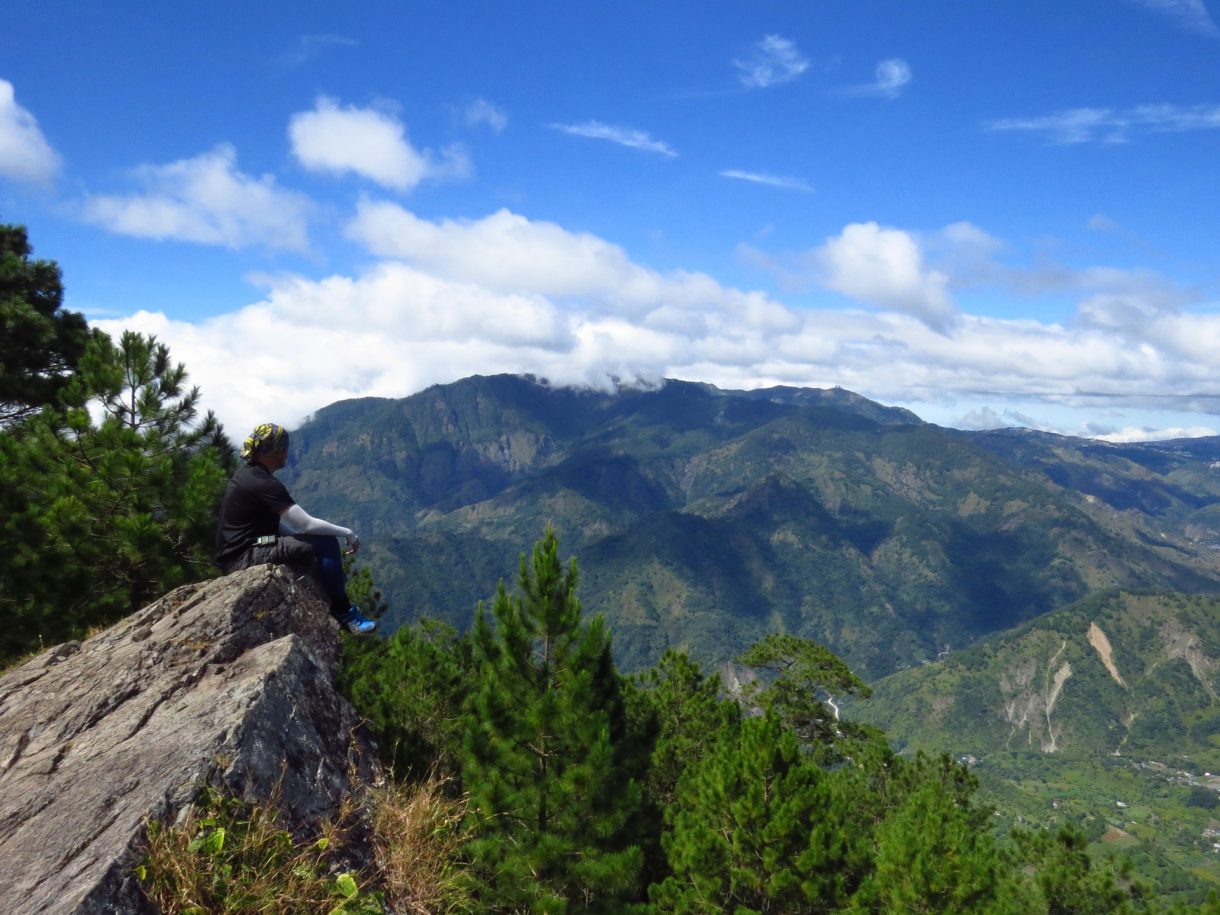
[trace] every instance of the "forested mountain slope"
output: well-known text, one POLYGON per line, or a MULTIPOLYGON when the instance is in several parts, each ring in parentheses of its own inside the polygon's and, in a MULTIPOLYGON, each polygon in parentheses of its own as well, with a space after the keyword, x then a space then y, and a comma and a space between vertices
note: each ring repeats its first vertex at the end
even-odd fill
POLYGON ((1110 586, 1210 593, 1220 591, 1220 554, 1210 548, 1220 491, 1216 439, 1180 446, 1112 446, 1032 433, 963 433, 924 423, 909 412, 882 406, 845 391, 781 388, 741 393, 673 380, 654 390, 595 391, 553 387, 524 376, 475 377, 398 400, 362 399, 325 407, 296 433, 285 483, 311 511, 359 527, 373 571, 391 606, 387 627, 428 614, 465 627, 476 603, 517 570, 504 560, 551 522, 582 566, 585 609, 607 614, 620 663, 628 669, 655 661, 666 645, 681 645, 709 662, 730 658, 767 631, 782 630, 824 642, 870 679, 923 662, 1110 586))
POLYGON ((996 807, 1000 829, 1020 824, 1053 827, 1067 823, 1081 826, 1097 852, 1124 856, 1163 893, 1220 890, 1215 845, 1220 799, 1220 600, 1212 596, 1106 590, 931 664, 892 675, 875 684, 873 696, 848 708, 847 717, 880 725, 904 752, 948 752, 968 762, 981 781, 983 802, 996 807))
POLYGON ((1164 760, 1188 756, 1203 770, 1220 771, 1220 599, 1176 594, 1108 590, 919 669, 900 672, 875 684, 874 696, 853 708, 853 716, 880 725, 907 746, 979 756, 999 751, 1022 750, 1095 756, 1107 754, 1164 760))

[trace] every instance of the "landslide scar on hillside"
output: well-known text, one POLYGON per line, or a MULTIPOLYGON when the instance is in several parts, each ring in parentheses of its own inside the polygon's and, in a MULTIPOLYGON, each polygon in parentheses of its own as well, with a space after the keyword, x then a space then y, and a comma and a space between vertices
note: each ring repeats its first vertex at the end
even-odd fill
POLYGON ((1115 681, 1125 689, 1127 686, 1114 663, 1112 647, 1105 633, 1095 622, 1091 622, 1087 634, 1088 642, 1097 652, 1102 662, 1115 681))

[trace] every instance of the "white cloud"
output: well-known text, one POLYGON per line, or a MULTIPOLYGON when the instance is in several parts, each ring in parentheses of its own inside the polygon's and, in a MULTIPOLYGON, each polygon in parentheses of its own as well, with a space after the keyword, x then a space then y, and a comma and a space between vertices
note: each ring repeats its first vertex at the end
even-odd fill
POLYGON ((454 380, 453 367, 464 373, 519 370, 519 365, 541 363, 577 345, 567 322, 548 301, 538 296, 499 295, 471 284, 447 282, 400 264, 382 264, 359 277, 332 276, 315 281, 290 276, 267 279, 270 288, 264 300, 198 324, 170 320, 163 314, 144 312, 119 320, 93 322, 109 333, 128 327, 159 336, 188 367, 192 382, 202 386, 209 407, 215 408, 230 431, 244 430, 263 420, 294 424, 316 408, 345 397, 391 395, 420 389, 437 380, 454 380))
POLYGON ((434 222, 422 219, 395 203, 364 200, 347 229, 347 236, 365 245, 376 256, 402 259, 439 276, 468 280, 498 291, 530 290, 553 297, 599 296, 606 291, 621 295, 623 290, 650 287, 656 282, 653 275, 631 263, 623 249, 587 233, 570 233, 557 224, 530 220, 504 209, 478 220, 447 220, 434 222))
POLYGON ((669 157, 675 157, 679 154, 664 141, 654 139, 648 133, 632 128, 604 124, 595 120, 577 124, 550 124, 551 128, 567 134, 586 138, 606 140, 626 147, 659 154, 669 157))
POLYGON ((408 191, 427 178, 466 177, 470 172, 470 162, 461 146, 453 146, 441 151, 439 160, 433 152, 417 150, 409 141, 404 124, 397 118, 383 111, 351 106, 341 107, 332 99, 320 97, 312 111, 300 112, 290 118, 289 133, 293 155, 307 170, 337 174, 354 173, 385 187, 399 191, 408 191))
POLYGON ((922 252, 937 269, 949 275, 955 288, 984 283, 997 283, 1004 277, 1005 270, 998 263, 996 258, 1006 247, 1003 241, 970 222, 959 221, 933 233, 923 233, 917 236, 922 252))
POLYGON ((1151 104, 1123 109, 1101 108, 1075 108, 1035 117, 998 119, 985 123, 985 129, 997 132, 1024 132, 1045 134, 1051 142, 1059 144, 1076 144, 1089 142, 1126 143, 1134 133, 1182 132, 1220 128, 1220 105, 1205 105, 1185 106, 1166 104, 1151 104))
POLYGON ((721 176, 782 189, 810 193, 814 192, 812 186, 802 179, 784 176, 776 176, 768 174, 734 169, 720 171, 721 176))
POLYGON ((34 116, 16 101, 14 86, 10 82, 0 79, 0 175, 16 181, 47 185, 51 183, 58 172, 61 164, 60 156, 46 140, 34 116))
POLYGON ((954 428, 976 431, 1018 427, 1029 428, 1036 427, 1036 422, 1028 417, 1008 410, 998 412, 988 406, 984 406, 969 411, 952 424, 954 428))
POLYGON ((768 35, 752 46, 750 57, 733 60, 740 83, 747 88, 765 88, 794 80, 808 69, 809 61, 800 54, 794 42, 777 35, 768 35))
POLYGON ((565 302, 575 302, 599 312, 645 315, 665 304, 672 308, 735 308, 743 304, 705 275, 680 271, 662 274, 634 264, 622 248, 588 233, 572 233, 557 224, 532 220, 503 209, 482 219, 427 221, 394 203, 362 201, 346 233, 377 256, 401 259, 440 277, 470 281, 502 293, 532 292, 565 302))
POLYGON ((877 65, 874 84, 878 93, 888 98, 895 98, 905 86, 911 82, 912 76, 909 65, 902 59, 895 58, 882 61, 877 65))
POLYGON ((1024 299, 1048 296, 1075 301, 1075 311, 1064 310, 1063 319, 1135 340, 1148 333, 1152 321, 1199 303, 1198 291, 1177 286, 1150 271, 1104 267, 1071 268, 1042 259, 1034 266, 1012 266, 1002 258, 1010 253, 1008 244, 973 223, 961 221, 934 231, 911 232, 870 223, 850 225, 820 246, 796 253, 772 253, 742 242, 736 250, 738 262, 774 276, 782 289, 806 293, 817 286, 833 290, 875 307, 902 312, 921 318, 932 328, 943 331, 959 309, 950 297, 979 293, 1024 299))
POLYGON ((1076 108, 1057 112, 1051 115, 1028 118, 1009 118, 990 121, 986 126, 990 131, 1019 131, 1042 132, 1050 134, 1054 141, 1067 144, 1085 142, 1094 138, 1098 132, 1111 130, 1115 127, 1112 111, 1108 109, 1076 108))
POLYGON ((1121 429, 1093 436, 1098 439, 1116 443, 1147 442, 1187 438, 1196 438, 1216 435, 1216 429, 1205 426, 1157 428, 1146 426, 1135 427, 1129 426, 1121 429))
MULTIPOLYGON (((984 428, 1007 424, 1129 438, 1146 429, 1199 431, 1207 425, 1199 414, 1220 412, 1220 384, 1214 373, 1214 355, 1220 348, 1220 309, 1189 312, 1169 285, 1149 274, 1106 268, 1058 272, 1056 283, 1078 297, 1080 316, 1062 324, 954 313, 946 295, 955 279, 928 268, 916 233, 864 223, 847 226, 810 255, 827 278, 854 296, 886 309, 789 306, 760 291, 728 287, 701 273, 650 270, 604 239, 502 210, 479 220, 426 221, 393 203, 365 203, 348 229, 381 260, 355 276, 268 278, 260 301, 195 325, 144 312, 120 320, 94 322, 110 333, 127 326, 158 334, 186 364, 206 401, 234 433, 267 419, 294 426, 308 413, 342 398, 371 395, 397 397, 477 373, 530 372, 561 384, 609 386, 612 379, 649 382, 673 376, 741 389, 778 384, 845 387, 883 402, 907 406, 925 418, 984 428), (1107 426, 1079 429, 1078 409, 1095 416, 1103 405, 1107 426)), ((967 222, 925 236, 998 251, 1002 243, 967 222)))
POLYGON ((141 192, 124 195, 88 195, 84 205, 84 218, 119 234, 155 239, 186 241, 232 248, 258 247, 298 251, 308 250, 308 221, 314 205, 302 194, 280 188, 272 176, 251 177, 238 170, 234 148, 223 143, 208 153, 163 165, 144 165, 134 171, 135 181, 143 187, 141 192))
POLYGON ((874 82, 848 90, 851 94, 866 95, 873 95, 888 99, 896 99, 913 78, 908 62, 899 58, 890 58, 877 63, 874 82))
POLYGON ((1210 15, 1203 0, 1131 0, 1138 5, 1167 16, 1175 21, 1183 28, 1210 37, 1220 37, 1220 29, 1210 15))
POLYGON ((873 81, 866 84, 849 86, 836 90, 837 94, 852 97, 878 97, 891 100, 899 97, 904 89, 913 79, 909 64, 901 58, 891 58, 880 61, 876 67, 873 81))
POLYGON ((497 133, 503 131, 507 125, 508 119, 505 113, 487 100, 481 98, 473 101, 466 108, 464 114, 465 120, 468 126, 474 126, 485 124, 497 133))
POLYGON ((954 316, 955 309, 948 295, 949 276, 926 268, 917 242, 909 233, 871 223, 851 224, 838 236, 827 241, 813 256, 822 270, 821 281, 827 287, 863 302, 882 308, 913 315, 933 327, 940 328, 954 316))
POLYGON ((473 173, 473 166, 466 147, 460 143, 453 143, 442 148, 436 156, 430 157, 428 178, 438 180, 463 180, 469 178, 473 173))
POLYGON ((1217 435, 1217 428, 1190 422, 1189 414, 1133 410, 1113 404, 1093 403, 1084 408, 1071 408, 1059 402, 1023 400, 1021 404, 1029 409, 1029 414, 1010 405, 995 410, 984 398, 967 398, 971 407, 963 413, 942 408, 943 415, 934 420, 953 428, 977 431, 1018 428, 1070 435, 1115 443, 1161 441, 1217 435), (1129 422, 1137 416, 1141 420, 1155 420, 1160 424, 1129 422), (1172 420, 1186 420, 1186 425, 1173 425, 1172 420), (1081 420, 1082 415, 1090 418, 1081 420))

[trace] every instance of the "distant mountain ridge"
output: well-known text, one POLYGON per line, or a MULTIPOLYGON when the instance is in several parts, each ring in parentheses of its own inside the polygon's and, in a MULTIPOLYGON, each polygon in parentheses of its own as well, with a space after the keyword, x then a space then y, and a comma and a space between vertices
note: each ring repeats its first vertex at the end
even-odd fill
POLYGON ((867 678, 928 661, 1110 586, 1220 594, 1220 500, 1220 440, 1121 446, 1008 430, 978 434, 945 429, 841 389, 775 388, 745 392, 674 380, 650 390, 597 391, 560 388, 523 376, 477 376, 404 398, 345 401, 321 410, 297 431, 285 482, 311 511, 359 526, 376 579, 390 601, 389 627, 425 614, 466 626, 478 601, 516 573, 516 557, 552 522, 566 553, 579 557, 586 611, 606 613, 621 664, 628 669, 654 661, 667 645, 681 645, 709 663, 732 657, 767 631, 782 630, 824 641, 867 678))

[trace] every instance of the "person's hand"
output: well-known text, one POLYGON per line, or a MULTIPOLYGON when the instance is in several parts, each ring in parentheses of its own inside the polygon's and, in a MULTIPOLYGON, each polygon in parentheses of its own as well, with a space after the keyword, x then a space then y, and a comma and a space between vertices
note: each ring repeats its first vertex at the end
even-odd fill
POLYGON ((346 551, 346 555, 353 555, 358 551, 360 543, 359 536, 354 532, 347 534, 346 540, 348 549, 346 551))

